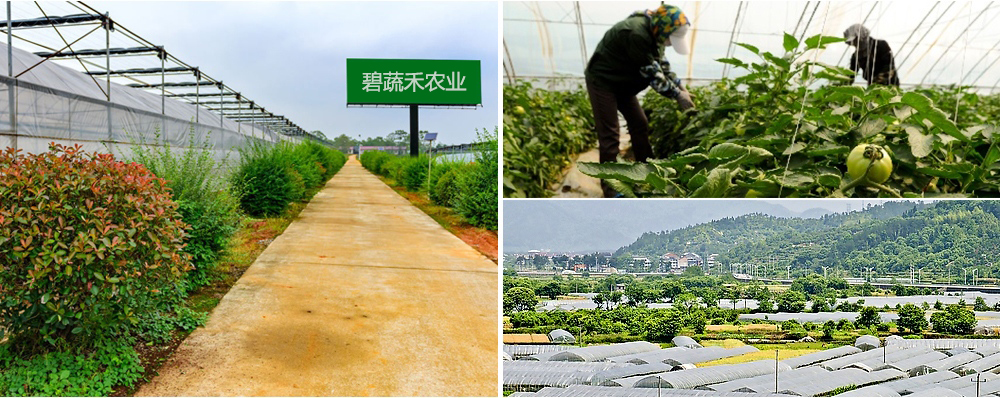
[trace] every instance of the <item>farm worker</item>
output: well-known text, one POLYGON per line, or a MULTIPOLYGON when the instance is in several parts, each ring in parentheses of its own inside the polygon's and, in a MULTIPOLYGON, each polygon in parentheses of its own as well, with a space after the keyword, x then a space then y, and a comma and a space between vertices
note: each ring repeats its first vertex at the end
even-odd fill
MULTIPOLYGON (((863 77, 869 85, 874 84, 889 85, 899 87, 899 81, 891 49, 885 40, 871 38, 869 30, 860 24, 853 24, 844 33, 844 37, 848 45, 856 47, 856 51, 852 56, 850 62, 850 70, 855 73, 860 69, 863 77)), ((854 80, 855 75, 851 74, 851 84, 854 80)))
MULTIPOLYGON (((618 112, 621 112, 627 124, 636 161, 644 162, 653 154, 648 135, 648 121, 636 95, 648 86, 663 96, 676 100, 682 110, 692 109, 694 104, 689 93, 670 69, 670 65, 663 57, 664 47, 671 46, 678 54, 688 54, 688 47, 685 37, 690 25, 689 20, 678 7, 662 4, 657 9, 637 11, 610 28, 598 44, 585 70, 586 86, 594 114, 599 141, 600 162, 616 162, 619 151, 619 123, 618 112)), ((619 195, 602 181, 605 198, 619 195)))

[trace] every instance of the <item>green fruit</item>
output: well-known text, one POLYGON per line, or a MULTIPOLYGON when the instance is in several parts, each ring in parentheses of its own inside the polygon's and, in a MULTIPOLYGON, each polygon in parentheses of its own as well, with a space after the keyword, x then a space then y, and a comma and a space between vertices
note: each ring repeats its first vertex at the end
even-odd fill
POLYGON ((521 106, 516 106, 514 110, 516 115, 522 115, 526 113, 525 109, 521 106))
POLYGON ((855 147, 848 156, 847 161, 848 174, 853 181, 859 178, 867 172, 867 177, 869 181, 876 183, 881 183, 887 180, 892 171, 892 162, 891 158, 885 149, 877 145, 867 144, 862 144, 855 147))

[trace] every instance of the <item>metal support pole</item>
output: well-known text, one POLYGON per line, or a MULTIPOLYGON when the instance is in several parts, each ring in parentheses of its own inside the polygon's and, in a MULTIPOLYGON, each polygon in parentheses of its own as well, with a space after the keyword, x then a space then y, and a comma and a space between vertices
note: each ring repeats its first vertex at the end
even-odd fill
MULTIPOLYGON (((194 87, 196 87, 196 118, 195 122, 199 124, 200 108, 200 83, 194 87)), ((196 67, 194 72, 196 81, 201 82, 200 74, 200 70, 196 67)), ((221 103, 221 97, 220 100, 221 103)))
MULTIPOLYGON (((224 87, 222 83, 223 82, 219 82, 218 86, 220 90, 220 94, 219 99, 220 97, 220 102, 222 102, 224 97, 224 87)), ((219 112, 220 120, 220 131, 223 127, 223 121, 224 119, 222 111, 219 112)))
POLYGON ((159 53, 161 61, 161 114, 165 116, 165 58, 166 54, 164 49, 160 46, 160 53, 159 53))
POLYGON ((410 157, 417 157, 419 154, 419 142, 418 119, 418 105, 410 105, 410 157))
MULTIPOLYGON (((18 135, 16 122, 15 105, 15 98, 14 91, 16 88, 16 79, 8 85, 8 99, 10 123, 12 134, 12 145, 16 152, 18 148, 18 135)), ((12 23, 11 2, 7 0, 7 47, 8 69, 8 76, 14 79, 12 59, 12 23)))
POLYGON ((106 67, 107 73, 106 77, 107 93, 107 99, 108 103, 107 108, 108 136, 109 140, 112 140, 112 113, 111 100, 112 102, 110 79, 111 75, 110 60, 110 41, 111 21, 109 17, 109 13, 105 13, 105 20, 106 42, 106 67))
POLYGON ((779 363, 778 358, 779 350, 775 350, 775 394, 778 394, 779 389, 778 382, 778 369, 779 363))

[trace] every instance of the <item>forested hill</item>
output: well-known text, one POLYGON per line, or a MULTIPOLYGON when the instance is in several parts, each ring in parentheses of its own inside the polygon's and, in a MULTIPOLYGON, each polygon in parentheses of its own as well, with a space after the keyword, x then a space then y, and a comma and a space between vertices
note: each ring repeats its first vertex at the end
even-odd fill
POLYGON ((985 265, 1000 255, 1000 203, 992 201, 941 201, 931 204, 904 202, 890 202, 858 212, 833 214, 816 219, 778 218, 757 214, 723 219, 668 232, 643 234, 637 241, 618 250, 615 257, 644 256, 658 256, 668 252, 682 253, 688 251, 704 255, 718 252, 721 263, 762 262, 774 256, 780 266, 791 265, 800 271, 811 270, 822 272, 822 266, 842 268, 857 276, 862 268, 873 267, 880 273, 907 271, 910 267, 938 273, 959 272, 960 267, 985 265))

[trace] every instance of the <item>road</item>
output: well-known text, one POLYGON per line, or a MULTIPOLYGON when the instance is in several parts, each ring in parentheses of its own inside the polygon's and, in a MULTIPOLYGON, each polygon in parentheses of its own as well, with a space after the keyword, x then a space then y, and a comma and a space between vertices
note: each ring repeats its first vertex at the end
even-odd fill
POLYGON ((215 308, 206 326, 193 332, 162 367, 156 377, 136 394, 147 396, 388 396, 396 395, 467 396, 496 396, 498 392, 498 266, 450 233, 352 160, 315 196, 299 217, 265 250, 215 308))

